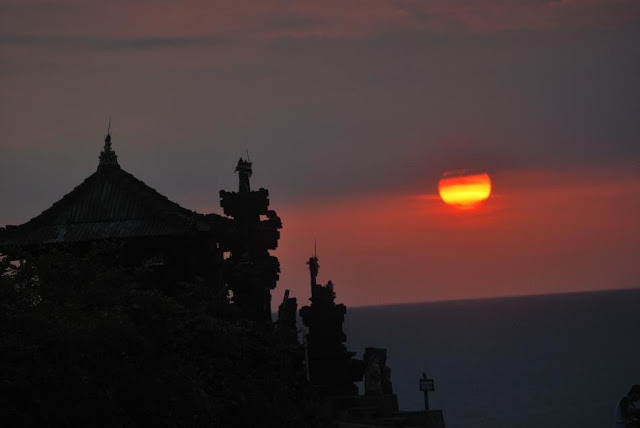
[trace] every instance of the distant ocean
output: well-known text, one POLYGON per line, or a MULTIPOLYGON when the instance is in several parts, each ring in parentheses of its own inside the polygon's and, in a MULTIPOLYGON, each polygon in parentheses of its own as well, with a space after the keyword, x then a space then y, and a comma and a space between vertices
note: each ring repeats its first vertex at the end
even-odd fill
POLYGON ((632 290, 414 304, 355 308, 348 308, 345 325, 349 350, 358 352, 360 358, 365 346, 387 347, 394 391, 399 399, 401 410, 423 409, 423 396, 418 389, 418 379, 422 372, 435 379, 435 390, 429 397, 431 408, 443 409, 447 428, 492 427, 599 428, 612 426, 615 405, 634 383, 640 383, 640 290, 632 290))

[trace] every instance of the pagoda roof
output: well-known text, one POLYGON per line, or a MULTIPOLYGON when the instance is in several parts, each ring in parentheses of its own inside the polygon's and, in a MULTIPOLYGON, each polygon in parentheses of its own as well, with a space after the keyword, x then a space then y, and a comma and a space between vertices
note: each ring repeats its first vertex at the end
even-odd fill
POLYGON ((192 234, 217 234, 226 218, 215 214, 203 215, 187 209, 170 200, 129 173, 121 169, 114 157, 110 155, 110 135, 106 147, 101 155, 99 169, 52 206, 36 217, 19 226, 8 226, 4 229, 0 228, 0 248, 45 244, 78 242, 111 239, 122 239, 146 237, 167 237, 188 236, 192 234))

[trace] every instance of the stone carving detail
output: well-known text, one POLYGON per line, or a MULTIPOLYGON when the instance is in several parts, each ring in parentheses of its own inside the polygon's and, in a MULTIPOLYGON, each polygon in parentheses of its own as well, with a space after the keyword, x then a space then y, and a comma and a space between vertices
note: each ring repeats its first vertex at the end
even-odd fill
POLYGON ((384 395, 393 394, 390 376, 391 372, 390 368, 386 366, 386 349, 382 348, 366 347, 364 355, 364 361, 365 369, 364 373, 365 389, 365 395, 384 395))

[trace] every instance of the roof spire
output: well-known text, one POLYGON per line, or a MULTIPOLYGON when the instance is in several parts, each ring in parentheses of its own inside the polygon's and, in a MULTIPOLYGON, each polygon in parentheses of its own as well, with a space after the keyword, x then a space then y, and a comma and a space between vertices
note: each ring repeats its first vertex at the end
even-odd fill
POLYGON ((110 132, 111 120, 110 116, 108 126, 107 133, 104 140, 105 144, 103 150, 100 154, 99 159, 99 164, 98 169, 109 167, 115 167, 120 168, 117 160, 117 156, 112 148, 111 143, 111 136, 110 132))

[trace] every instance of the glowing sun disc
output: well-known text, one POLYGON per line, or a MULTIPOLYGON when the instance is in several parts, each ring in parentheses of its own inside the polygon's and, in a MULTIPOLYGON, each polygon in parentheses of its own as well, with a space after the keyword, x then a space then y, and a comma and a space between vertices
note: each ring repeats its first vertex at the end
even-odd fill
POLYGON ((437 189, 442 200, 447 204, 465 208, 472 207, 481 202, 489 198, 491 191, 491 180, 486 172, 481 174, 463 175, 441 178, 437 189))

